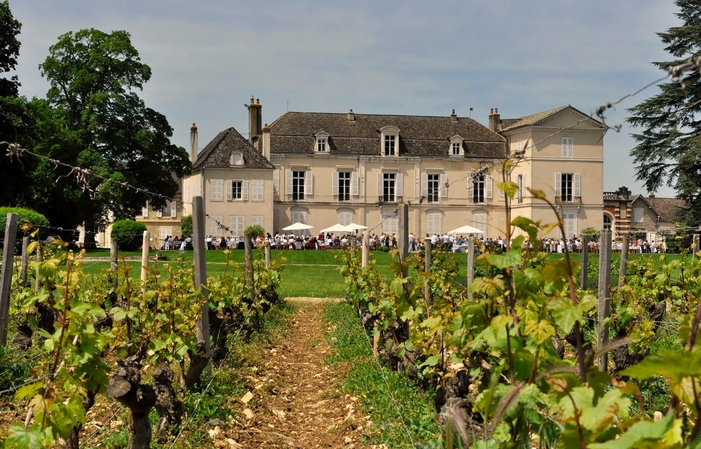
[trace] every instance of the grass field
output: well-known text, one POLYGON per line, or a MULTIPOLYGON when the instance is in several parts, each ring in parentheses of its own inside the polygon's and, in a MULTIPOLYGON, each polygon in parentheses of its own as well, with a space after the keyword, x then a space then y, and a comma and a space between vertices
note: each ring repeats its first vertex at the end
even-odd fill
MULTIPOLYGON (((285 257, 280 294, 284 297, 297 297, 301 296, 318 297, 345 297, 344 281, 335 258, 339 251, 304 251, 272 250, 272 259, 285 257)), ((87 272, 95 273, 108 268, 109 250, 93 250, 86 254, 87 260, 81 262, 87 272)), ((206 253, 209 275, 215 275, 224 271, 227 256, 224 251, 212 250, 206 253)), ((393 258, 388 252, 371 252, 371 257, 380 271, 388 277, 392 276, 388 267, 393 258)), ((158 269, 177 260, 181 256, 178 251, 151 251, 151 257, 158 255, 166 259, 150 263, 151 267, 158 269)), ((467 260, 465 254, 449 254, 450 257, 457 261, 458 282, 466 283, 466 270, 467 260)), ((589 254, 590 282, 596 282, 599 254, 589 254)), ((632 253, 628 256, 630 261, 644 259, 659 261, 661 255, 632 253)), ((234 250, 229 253, 229 259, 237 264, 244 263, 244 251, 234 250)), ((612 266, 613 270, 612 282, 616 284, 620 255, 616 252, 613 256, 612 266)), ((133 266, 131 274, 136 280, 139 276, 139 260, 124 262, 133 266)), ((119 255, 128 258, 140 258, 141 252, 124 252, 119 255)), ((192 261, 193 251, 186 251, 182 256, 185 261, 192 261)), ((668 260, 680 259, 681 255, 667 254, 668 260)), ((554 260, 564 256, 561 254, 548 254, 549 258, 554 260)), ((254 257, 262 257, 262 251, 255 250, 254 257)), ((575 253, 572 258, 578 261, 581 254, 575 253)))

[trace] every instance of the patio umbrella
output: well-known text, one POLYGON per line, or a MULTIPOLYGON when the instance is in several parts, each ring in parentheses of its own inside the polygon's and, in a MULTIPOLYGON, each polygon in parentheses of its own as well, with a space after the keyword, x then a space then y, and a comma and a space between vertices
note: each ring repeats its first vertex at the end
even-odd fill
POLYGON ((468 225, 464 225, 464 226, 448 231, 447 235, 448 234, 482 234, 485 233, 481 230, 477 228, 468 225))
POLYGON ((368 227, 366 226, 354 223, 350 223, 349 225, 345 226, 345 229, 348 231, 352 231, 368 229, 368 227))
POLYGON ((349 232, 348 228, 347 227, 340 224, 335 224, 330 227, 323 229, 320 231, 321 233, 338 232, 349 232))
POLYGON ((297 222, 286 227, 282 228, 282 230, 287 231, 295 231, 312 229, 314 227, 313 226, 298 222, 297 222))

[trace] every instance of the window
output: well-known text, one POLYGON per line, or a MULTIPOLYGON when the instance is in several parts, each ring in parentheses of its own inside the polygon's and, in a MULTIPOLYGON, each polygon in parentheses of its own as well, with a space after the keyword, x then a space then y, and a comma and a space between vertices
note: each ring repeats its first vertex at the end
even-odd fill
POLYGON ((333 172, 333 183, 334 195, 338 196, 338 201, 351 201, 351 172, 333 172))
POLYGON ((211 201, 223 201, 223 179, 213 179, 210 181, 211 189, 211 198, 210 196, 211 201))
POLYGON ((143 208, 142 206, 141 216, 145 218, 149 217, 148 216, 149 210, 148 204, 148 200, 143 208))
POLYGON ((574 156, 574 139, 571 137, 563 137, 562 140, 562 157, 570 157, 570 158, 574 156))
POLYGON ((572 202, 581 197, 580 174, 578 173, 555 173, 555 183, 556 197, 560 199, 563 202, 572 202))
POLYGON ((239 166, 244 165, 244 161, 241 153, 235 152, 231 154, 230 159, 230 165, 235 166, 239 166))
POLYGON ((229 218, 229 227, 231 235, 237 236, 241 236, 244 234, 245 226, 245 216, 235 215, 230 215, 229 218))
POLYGON ((487 230, 487 214, 485 213, 473 213, 473 225, 474 227, 483 231, 484 235, 485 236, 486 236, 487 230))
POLYGON ((287 195, 291 196, 293 200, 304 200, 306 196, 311 196, 313 193, 313 176, 310 170, 303 171, 293 170, 287 170, 286 175, 286 191, 287 195))
POLYGON ((160 245, 164 245, 163 244, 168 237, 172 236, 172 228, 170 227, 160 227, 160 245))
POLYGON ((209 235, 220 235, 224 232, 222 220, 223 220, 223 217, 219 215, 212 215, 209 217, 210 221, 210 230, 209 235))
POLYGON ((426 232, 430 235, 436 234, 441 236, 442 232, 442 212, 429 212, 426 216, 426 232))
POLYGON ((634 208, 633 211, 633 221, 636 223, 641 223, 644 221, 643 218, 643 208, 634 208))
POLYGON ((168 217, 175 218, 177 215, 177 203, 174 201, 166 201, 166 205, 162 209, 157 211, 157 217, 168 217))
POLYGON ((427 174, 427 193, 426 197, 428 203, 438 202, 439 194, 439 180, 440 174, 427 174))
POLYGON ((440 174, 425 173, 421 175, 421 196, 425 198, 428 203, 434 203, 439 201, 439 198, 443 198, 447 197, 447 175, 440 174))
POLYGON ((328 142, 329 134, 324 131, 320 131, 314 135, 316 139, 315 144, 315 151, 319 153, 327 153, 329 150, 328 142))
POLYGON ((338 210, 337 215, 338 223, 344 226, 346 226, 352 223, 353 219, 353 211, 347 210, 338 210))
POLYGON ((480 175, 470 179, 468 177, 468 200, 475 204, 485 203, 486 199, 492 199, 492 188, 493 184, 491 176, 487 175, 480 175))
POLYGON ((522 203, 523 202, 524 180, 524 176, 523 174, 519 174, 516 179, 517 189, 516 198, 518 203, 522 203))
POLYGON ((566 238, 571 238, 577 236, 577 227, 576 212, 567 212, 567 211, 563 213, 563 221, 565 232, 566 238))
POLYGON ((264 180, 252 180, 251 183, 251 201, 260 202, 264 201, 264 180))
POLYGON ((264 216, 262 215, 252 215, 251 218, 251 225, 259 225, 264 228, 265 228, 264 223, 264 216))
POLYGON ((450 138, 450 145, 448 153, 451 156, 459 156, 464 155, 463 146, 463 139, 461 135, 456 135, 450 138))
POLYGON ((382 233, 390 235, 398 233, 398 216, 393 213, 382 213, 382 233))
POLYGON ((239 180, 227 181, 227 200, 231 201, 234 200, 243 200, 243 181, 239 180))
POLYGON ((306 224, 307 220, 307 212, 303 210, 293 210, 292 213, 292 222, 295 223, 299 222, 300 223, 306 224))
POLYGON ((392 172, 380 172, 378 175, 378 196, 380 201, 389 202, 395 202, 397 198, 403 196, 403 174, 392 172))
POLYGON ((386 137, 385 135, 384 154, 386 156, 395 156, 396 154, 396 136, 392 135, 387 135, 386 137))
POLYGON ((612 219, 608 214, 604 214, 603 217, 603 229, 606 230, 611 230, 612 228, 612 219))

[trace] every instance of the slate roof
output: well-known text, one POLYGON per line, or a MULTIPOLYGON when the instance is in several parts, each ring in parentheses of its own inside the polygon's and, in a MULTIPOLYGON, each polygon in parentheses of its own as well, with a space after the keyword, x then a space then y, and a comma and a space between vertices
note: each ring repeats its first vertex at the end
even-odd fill
POLYGON ((652 197, 647 199, 649 203, 659 215, 661 221, 670 222, 674 222, 678 220, 677 216, 679 209, 683 208, 686 204, 684 200, 673 198, 652 197))
POLYGON ((256 169, 274 169, 274 165, 269 162, 254 146, 238 132, 235 128, 231 127, 222 131, 213 139, 207 145, 199 154, 193 166, 193 171, 198 169, 205 168, 256 169), (230 165, 230 157, 233 152, 241 153, 244 161, 243 165, 234 166, 230 165))
POLYGON ((346 113, 327 113, 287 112, 270 125, 271 135, 271 154, 294 153, 314 153, 315 135, 322 130, 330 135, 328 141, 330 153, 354 155, 380 155, 380 129, 386 126, 396 126, 399 130, 399 156, 447 156, 451 137, 459 135, 464 139, 463 146, 465 157, 503 158, 507 152, 506 139, 470 118, 460 117, 455 121, 450 117, 360 114, 354 114, 355 120, 349 121, 346 113))
POLYGON ((513 119, 505 119, 501 120, 501 131, 506 131, 525 126, 532 126, 537 125, 544 120, 567 109, 571 109, 583 117, 589 117, 591 121, 597 124, 603 128, 603 124, 580 111, 570 105, 566 105, 519 118, 513 119))

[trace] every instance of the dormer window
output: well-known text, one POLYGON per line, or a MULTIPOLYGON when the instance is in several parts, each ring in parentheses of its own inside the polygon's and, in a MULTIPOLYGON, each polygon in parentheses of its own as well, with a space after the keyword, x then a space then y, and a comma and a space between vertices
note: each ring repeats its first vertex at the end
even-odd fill
POLYGON ((242 166, 244 163, 244 161, 241 153, 235 152, 231 154, 230 159, 230 165, 233 166, 242 166))
POLYGON ((323 131, 321 131, 315 134, 315 152, 320 153, 329 153, 329 147, 328 142, 329 134, 323 131))
POLYGON ((381 134, 381 154, 384 156, 398 156, 399 128, 389 125, 384 127, 380 130, 381 134))
POLYGON ((460 135, 456 135, 450 138, 449 154, 448 152, 449 156, 464 156, 463 141, 464 139, 460 135))

